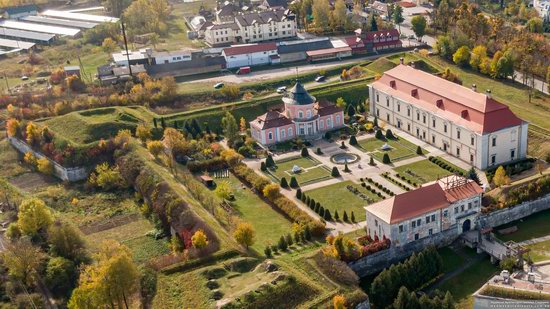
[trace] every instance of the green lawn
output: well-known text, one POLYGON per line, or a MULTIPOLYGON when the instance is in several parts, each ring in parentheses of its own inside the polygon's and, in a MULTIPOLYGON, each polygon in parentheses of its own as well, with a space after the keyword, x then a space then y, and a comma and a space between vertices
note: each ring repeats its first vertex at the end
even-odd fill
POLYGON ((448 161, 438 156, 439 157, 435 157, 449 166, 452 167, 457 170, 461 172, 465 175, 467 174, 467 171, 448 161))
POLYGON ((550 240, 546 240, 548 241, 543 241, 535 244, 527 245, 526 247, 532 250, 528 253, 531 257, 534 262, 539 262, 543 261, 550 260, 550 240))
POLYGON ((410 180, 418 184, 422 184, 433 181, 451 174, 450 172, 427 160, 422 160, 417 162, 416 162, 394 168, 396 172, 410 180))
POLYGON ((498 231, 498 230, 514 226, 517 226, 518 230, 510 234, 502 235, 498 234, 498 238, 504 241, 513 241, 518 242, 535 238, 546 236, 550 234, 550 224, 547 223, 550 222, 550 210, 546 210, 534 214, 520 220, 512 222, 494 229, 498 231))
POLYGON ((438 289, 442 291, 450 291, 457 303, 457 308, 472 308, 473 302, 472 294, 484 285, 487 280, 491 278, 498 270, 496 266, 490 263, 490 260, 487 258, 476 262, 466 269, 461 273, 442 284, 438 289))
POLYGON ((464 263, 464 258, 448 247, 444 247, 439 249, 438 248, 438 252, 442 258, 443 262, 443 270, 446 274, 447 273, 454 271, 464 263))
POLYGON ((341 219, 345 210, 350 217, 353 210, 357 222, 365 221, 365 212, 364 207, 368 205, 369 203, 346 188, 350 185, 356 188, 361 192, 376 202, 380 200, 379 197, 364 189, 359 185, 350 181, 343 181, 327 186, 311 190, 305 192, 306 195, 318 202, 326 209, 330 210, 332 215, 334 216, 334 212, 337 210, 341 219))
POLYGON ((397 65, 385 58, 379 58, 370 64, 366 66, 366 69, 379 74, 383 74, 384 72, 393 68, 397 65))
POLYGON ((268 170, 268 174, 272 176, 278 183, 284 176, 290 183, 290 179, 293 175, 301 186, 303 185, 312 183, 331 178, 331 174, 329 170, 319 162, 312 158, 296 157, 288 160, 276 161, 276 170, 268 170), (291 171, 294 165, 301 167, 302 171, 296 174, 291 171))
MULTIPOLYGON (((418 156, 416 153, 417 146, 403 138, 394 139, 382 140, 373 137, 358 141, 358 148, 365 152, 369 153, 376 159, 381 162, 385 153, 389 155, 391 161, 393 162, 418 156), (381 150, 381 147, 386 143, 392 148, 389 150, 381 150)), ((428 153, 428 152, 422 149, 424 155, 428 153)))
POLYGON ((252 248, 262 254, 266 244, 276 244, 280 236, 291 233, 291 223, 282 215, 273 209, 261 199, 249 188, 244 186, 235 176, 231 175, 226 179, 216 179, 217 182, 227 180, 232 186, 235 199, 231 204, 234 208, 244 220, 252 224, 256 232, 256 240, 252 248))

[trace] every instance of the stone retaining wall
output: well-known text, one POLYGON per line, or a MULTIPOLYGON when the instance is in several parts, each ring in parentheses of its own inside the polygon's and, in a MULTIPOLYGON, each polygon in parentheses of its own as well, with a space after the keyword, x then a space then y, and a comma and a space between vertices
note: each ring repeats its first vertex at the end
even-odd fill
POLYGON ((34 150, 26 143, 18 139, 13 137, 9 137, 8 139, 11 145, 15 148, 20 152, 24 154, 30 151, 39 159, 44 158, 48 159, 52 164, 54 168, 54 175, 64 181, 74 182, 86 179, 88 176, 88 169, 85 167, 81 167, 67 168, 62 166, 56 162, 39 152, 34 150))
POLYGON ((487 214, 483 214, 478 217, 478 226, 487 227, 495 227, 515 221, 544 210, 550 209, 550 194, 548 194, 536 200, 527 202, 511 207, 491 212, 487 214))

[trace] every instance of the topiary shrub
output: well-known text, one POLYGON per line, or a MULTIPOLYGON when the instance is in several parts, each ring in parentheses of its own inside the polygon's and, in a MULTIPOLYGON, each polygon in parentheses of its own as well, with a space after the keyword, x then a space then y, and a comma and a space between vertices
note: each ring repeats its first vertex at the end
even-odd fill
POLYGON ((301 156, 304 157, 308 157, 309 155, 309 153, 306 147, 303 147, 301 151, 301 156))
POLYGON ((373 166, 377 165, 376 164, 372 156, 370 158, 369 165, 373 166))
POLYGON ((324 153, 320 150, 322 149, 318 147, 316 150, 316 154, 321 155, 324 153))
POLYGON ((263 160, 261 163, 261 167, 260 167, 263 172, 267 171, 267 167, 265 162, 263 160))
POLYGON ((340 173, 337 167, 335 166, 334 166, 331 173, 331 176, 336 178, 339 177, 340 177, 340 173))
POLYGON ((324 137, 326 140, 330 140, 332 137, 332 136, 331 132, 326 132, 324 136, 324 137))
POLYGON ((302 193, 301 189, 297 189, 296 194, 296 198, 301 199, 302 193))
POLYGON ((264 253, 267 258, 271 258, 272 256, 272 251, 270 246, 268 246, 264 249, 264 253))
POLYGON ((293 188, 298 188, 299 186, 297 179, 293 176, 292 175, 290 182, 290 187, 293 188))
POLYGON ((389 155, 386 152, 383 156, 383 158, 382 162, 385 164, 390 164, 391 162, 389 155))
POLYGON ((287 181, 285 177, 282 177, 280 181, 280 184, 281 188, 288 188, 289 186, 287 181))
POLYGON ((416 153, 418 155, 423 155, 422 148, 419 146, 417 146, 416 153))
POLYGON ((343 216, 343 220, 344 222, 348 222, 349 220, 348 215, 346 211, 344 211, 343 216))
POLYGON ((379 139, 380 140, 385 140, 384 134, 383 134, 382 130, 378 129, 375 134, 375 138, 379 139))
POLYGON ((346 146, 344 141, 342 141, 341 144, 340 148, 342 149, 346 149, 348 147, 346 146))
POLYGON ((389 128, 387 131, 386 129, 386 135, 385 135, 387 139, 396 139, 395 135, 393 133, 389 128))
POLYGON ((266 167, 274 167, 276 165, 272 156, 273 155, 268 155, 265 162, 266 167))
POLYGON ((353 135, 350 137, 349 144, 352 145, 357 145, 358 143, 356 138, 355 135, 353 135))
POLYGON ((325 209, 323 218, 327 221, 332 221, 332 217, 329 209, 325 209))

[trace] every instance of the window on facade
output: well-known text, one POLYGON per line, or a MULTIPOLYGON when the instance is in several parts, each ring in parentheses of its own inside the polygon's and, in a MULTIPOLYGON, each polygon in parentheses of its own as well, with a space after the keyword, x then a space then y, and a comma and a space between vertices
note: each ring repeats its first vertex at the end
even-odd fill
POLYGON ((376 101, 379 102, 379 95, 377 92, 376 97, 376 101))
POLYGON ((292 136, 293 134, 292 128, 289 128, 288 131, 288 136, 292 136))
POLYGON ((386 97, 387 108, 388 106, 389 108, 389 101, 390 103, 389 97, 386 97))
POLYGON ((280 133, 281 137, 281 138, 285 138, 285 129, 282 129, 280 133))
POLYGON ((429 229, 429 234, 430 236, 433 235, 433 229, 429 229))
POLYGON ((324 127, 324 120, 320 120, 319 125, 319 126, 322 130, 324 127))
POLYGON ((417 240, 419 239, 419 235, 417 232, 414 236, 414 239, 417 240))
POLYGON ((340 115, 337 115, 335 119, 335 123, 338 124, 340 123, 340 115))
POLYGON ((491 155, 491 165, 494 165, 496 162, 496 155, 492 154, 494 155, 491 155))
POLYGON ((400 112, 400 105, 398 102, 397 107, 397 111, 400 112))
POLYGON ((444 132, 447 133, 447 124, 444 124, 444 132))
POLYGON ((472 209, 472 204, 470 201, 468 204, 468 210, 472 209))
POLYGON ((460 156, 460 149, 458 146, 456 149, 456 155, 459 156, 460 156))
POLYGON ((515 142, 516 138, 517 132, 516 130, 512 130, 511 133, 511 142, 515 142))
POLYGON ((423 115, 423 123, 426 124, 426 115, 423 115))
POLYGON ((327 126, 327 128, 331 127, 331 119, 330 118, 326 120, 327 126))
POLYGON ((443 214, 443 218, 444 216, 445 218, 448 217, 448 210, 444 210, 443 214))
POLYGON ((430 223, 430 216, 426 216, 426 222, 427 224, 430 223))
POLYGON ((410 131, 411 130, 410 125, 411 124, 407 124, 407 130, 410 131))
POLYGON ((269 132, 268 135, 268 139, 271 140, 273 139, 273 135, 272 132, 269 132))
POLYGON ((432 127, 434 127, 435 129, 436 125, 436 120, 434 119, 432 119, 432 127))
POLYGON ((496 136, 494 137, 492 137, 492 146, 495 147, 496 145, 496 138, 497 140, 496 136))
POLYGON ((461 205, 460 207, 460 211, 463 212, 464 212, 465 208, 464 205, 461 205))
POLYGON ((311 110, 307 110, 306 114, 307 116, 307 118, 311 118, 311 110))
POLYGON ((411 223, 411 227, 414 228, 416 227, 416 221, 412 221, 411 223))
POLYGON ((515 149, 512 149, 510 152, 510 156, 512 160, 515 159, 515 149))
POLYGON ((435 139, 436 139, 435 135, 432 135, 432 143, 435 144, 435 139))
POLYGON ((421 120, 420 119, 420 115, 417 111, 417 121, 421 120))
POLYGON ((390 120, 390 116, 391 115, 387 114, 387 118, 386 116, 388 123, 390 120))
POLYGON ((435 222, 436 218, 435 214, 432 214, 431 217, 431 221, 434 222, 435 222))
POLYGON ((418 127, 416 130, 416 135, 419 136, 420 134, 418 127))
POLYGON ((474 161, 474 157, 473 154, 470 154, 470 161, 473 162, 474 161))
POLYGON ((474 136, 471 136, 471 144, 473 147, 474 143, 474 136))
POLYGON ((458 207, 455 207, 454 209, 454 213, 457 214, 458 214, 458 207))
POLYGON ((303 111, 299 111, 298 114, 298 118, 303 118, 303 111))
POLYGON ((375 226, 377 227, 378 226, 378 222, 375 218, 375 226))
POLYGON ((420 226, 421 224, 421 219, 417 219, 417 226, 420 226))
POLYGON ((407 111, 407 116, 410 116, 410 108, 408 108, 407 111))
POLYGON ((399 233, 402 233, 404 230, 404 226, 403 225, 399 225, 399 233))
POLYGON ((379 114, 380 110, 378 109, 377 108, 376 113, 379 118, 379 116, 380 112, 379 114))
POLYGON ((461 134, 460 130, 457 129, 457 139, 460 139, 460 132, 461 134))

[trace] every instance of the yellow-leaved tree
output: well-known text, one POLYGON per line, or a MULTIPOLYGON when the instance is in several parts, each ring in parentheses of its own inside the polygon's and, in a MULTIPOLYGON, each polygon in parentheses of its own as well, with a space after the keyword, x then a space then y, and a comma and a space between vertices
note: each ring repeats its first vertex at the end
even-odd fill
POLYGON ((241 222, 243 223, 239 223, 233 235, 236 241, 247 248, 253 244, 255 236, 255 232, 251 224, 246 222, 241 222))
POLYGON ((43 201, 37 198, 32 198, 23 200, 19 208, 18 219, 17 223, 22 233, 29 236, 33 236, 37 235, 41 231, 45 231, 53 222, 53 216, 43 201))
POLYGON ((333 297, 333 305, 334 309, 346 309, 346 300, 344 296, 340 294, 338 294, 333 297))
POLYGON ((151 132, 149 128, 142 124, 141 124, 136 127, 136 129, 135 136, 143 143, 144 143, 149 139, 153 136, 152 135, 151 132))
POLYGON ((160 153, 164 150, 164 146, 162 142, 160 141, 148 141, 147 144, 147 148, 149 152, 153 155, 155 159, 157 159, 160 153))
POLYGON ((493 180, 494 183, 497 187, 501 187, 502 185, 506 185, 510 183, 510 178, 507 176, 506 171, 503 166, 499 166, 496 171, 494 175, 493 180))
POLYGON ((201 249, 207 246, 208 244, 208 240, 207 236, 204 232, 203 230, 199 229, 193 235, 191 239, 192 240, 192 244, 194 248, 201 249))

